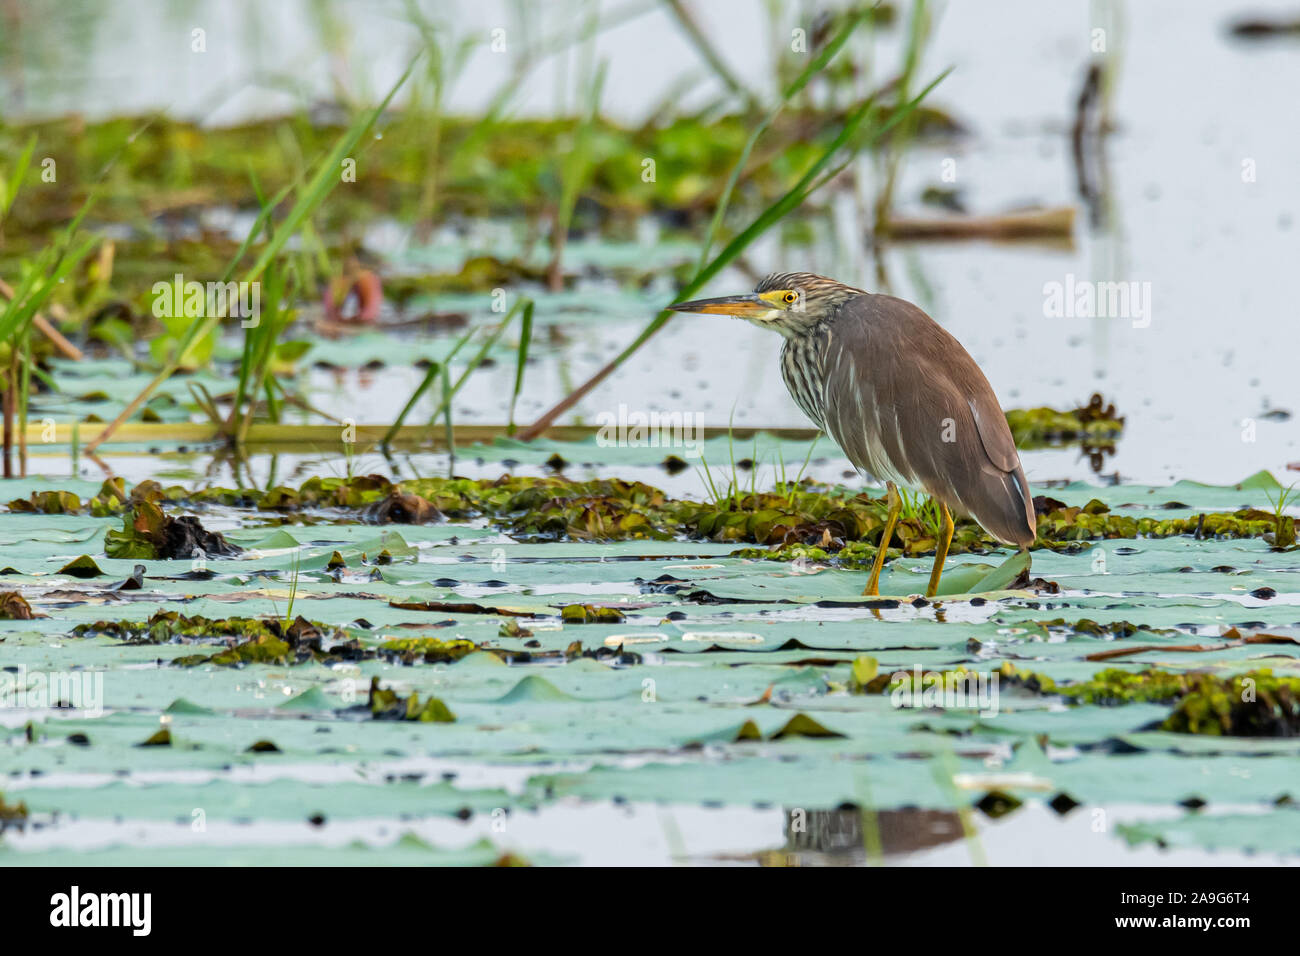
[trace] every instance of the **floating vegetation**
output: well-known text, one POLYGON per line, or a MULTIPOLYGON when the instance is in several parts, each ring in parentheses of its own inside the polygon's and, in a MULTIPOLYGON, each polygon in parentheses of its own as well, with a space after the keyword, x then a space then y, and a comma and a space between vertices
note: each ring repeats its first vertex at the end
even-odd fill
POLYGON ((100 635, 138 644, 186 643, 203 640, 225 640, 229 639, 250 640, 265 636, 278 638, 282 636, 280 620, 240 617, 212 619, 199 615, 187 616, 175 611, 159 610, 144 621, 100 621, 77 625, 70 630, 73 635, 82 637, 100 635))
POLYGON ((1172 672, 1153 668, 1138 672, 1115 669, 1102 670, 1085 682, 1058 683, 1041 675, 1021 671, 1006 661, 998 673, 1014 685, 1042 694, 1058 694, 1078 703, 1107 705, 1140 702, 1160 703, 1175 702, 1174 710, 1157 726, 1162 730, 1177 733, 1217 736, 1260 736, 1287 737, 1300 735, 1300 677, 1277 676, 1269 669, 1254 670, 1229 677, 1197 672, 1172 672))
POLYGON ((1125 419, 1117 414, 1113 404, 1107 404, 1100 394, 1094 394, 1087 405, 1068 411, 1060 411, 1045 407, 1007 411, 1007 418, 1017 447, 1025 449, 1067 442, 1081 441, 1088 445, 1112 445, 1122 433, 1125 419))
POLYGON ((417 692, 404 699, 393 690, 380 687, 379 680, 376 676, 371 680, 367 704, 371 716, 378 720, 397 720, 421 722, 452 723, 456 721, 456 717, 440 698, 430 697, 422 703, 417 692))
POLYGON ((29 814, 27 806, 24 802, 9 803, 4 799, 4 794, 0 791, 0 834, 10 827, 21 828, 27 821, 29 814))
MULTIPOLYGON (((40 124, 41 153, 73 168, 99 169, 116 157, 114 195, 104 201, 103 215, 121 215, 143 204, 157 211, 197 203, 257 208, 256 181, 275 191, 286 178, 279 117, 232 127, 214 127, 154 116, 146 126, 132 117, 93 123, 70 120, 40 124), (184 162, 168 182, 157 179, 158 158, 176 156, 183 146, 184 162)), ((416 210, 426 176, 436 175, 443 214, 455 218, 541 214, 546 196, 535 189, 536 180, 551 175, 552 157, 565 154, 574 126, 570 120, 499 119, 485 129, 479 117, 442 117, 444 144, 474 137, 477 158, 471 170, 458 161, 451 146, 431 158, 426 128, 416 123, 389 124, 382 149, 367 154, 368 171, 322 210, 322 233, 383 214, 409 217, 416 210)), ((651 210, 682 226, 706 216, 753 127, 747 115, 676 119, 668 124, 625 128, 604 117, 593 118, 585 193, 600 200, 578 211, 581 226, 591 228, 590 216, 599 214, 610 225, 629 226, 651 210), (690 176, 662 176, 644 182, 639 174, 641 156, 657 156, 661 165, 690 170, 690 176)), ((745 187, 770 201, 785 192, 821 149, 808 128, 832 128, 843 114, 791 109, 773 121, 769 136, 784 145, 772 163, 756 164, 745 172, 745 187)), ((168 275, 176 271, 221 273, 223 245, 220 236, 207 236, 204 242, 165 246, 143 238, 119 242, 118 272, 168 275)), ((61 177, 56 184, 21 195, 6 225, 6 240, 18 250, 65 217, 78 201, 76 177, 61 177)), ((338 125, 296 125, 300 155, 323 155, 345 130, 338 125)), ((918 110, 919 132, 930 136, 954 131, 957 123, 937 107, 918 110)), ((31 130, 20 126, 6 126, 5 140, 23 143, 31 130)), ((486 290, 503 283, 500 274, 489 274, 471 287, 486 290)))
POLYGON ((892 682, 892 675, 885 675, 880 673, 879 663, 876 658, 864 655, 855 658, 851 666, 848 687, 849 693, 858 694, 879 693, 892 682))
POLYGON ((176 666, 187 667, 209 664, 221 666, 238 666, 248 664, 285 664, 289 662, 290 646, 288 642, 268 634, 258 636, 212 655, 189 655, 175 659, 172 663, 176 666))
POLYGON ((477 650, 477 646, 471 641, 460 639, 445 640, 427 637, 421 637, 386 641, 380 645, 380 651, 396 656, 404 663, 413 663, 418 660, 428 663, 447 663, 456 661, 477 650))
POLYGON ((190 667, 202 665, 235 666, 258 663, 269 664, 351 661, 376 658, 377 649, 363 647, 357 638, 342 629, 311 622, 299 616, 287 623, 281 619, 236 617, 212 619, 201 616, 186 616, 174 611, 157 611, 147 621, 101 621, 79 625, 71 630, 74 635, 83 637, 101 635, 115 638, 130 644, 183 644, 221 642, 230 645, 217 653, 180 656, 171 661, 175 666, 190 667))
POLYGON ((202 558, 208 556, 226 556, 238 554, 241 549, 227 542, 221 534, 207 531, 193 514, 175 517, 164 514, 159 506, 151 501, 138 501, 125 516, 122 531, 108 530, 105 535, 105 551, 109 558, 147 559, 202 558))
POLYGON ((1222 736, 1300 736, 1300 677, 1277 677, 1267 668, 1227 677, 1197 672, 1174 672, 1153 668, 1137 672, 1109 668, 1084 681, 1059 682, 1042 674, 1020 669, 1007 660, 991 675, 960 666, 952 670, 881 673, 875 658, 863 656, 852 662, 847 690, 854 694, 895 693, 899 688, 913 693, 932 687, 955 689, 972 696, 994 676, 1008 685, 1038 695, 1057 695, 1079 705, 1117 705, 1137 703, 1175 703, 1173 711, 1158 724, 1158 729, 1176 733, 1222 736))
MULTIPOLYGON (((194 516, 171 517, 161 513, 163 504, 189 506, 220 505, 290 513, 311 509, 356 511, 356 520, 383 523, 489 520, 518 540, 669 540, 677 537, 768 545, 772 550, 743 549, 736 556, 788 561, 836 561, 841 567, 858 568, 869 565, 887 513, 886 498, 805 480, 787 490, 739 494, 716 501, 677 499, 650 485, 616 479, 572 480, 562 477, 503 476, 499 479, 421 478, 394 483, 380 475, 346 478, 312 477, 296 489, 279 485, 268 490, 212 488, 194 490, 142 481, 124 501, 117 485, 91 500, 92 510, 114 508, 127 515, 122 531, 108 531, 105 544, 110 557, 139 558, 210 556, 239 553, 222 535, 205 531, 194 516)), ((1109 506, 1096 499, 1077 507, 1040 495, 1036 548, 1110 538, 1164 538, 1190 534, 1198 538, 1279 538, 1279 528, 1293 533, 1294 517, 1251 508, 1167 518, 1112 513, 1109 506)), ((936 528, 921 513, 899 519, 893 540, 907 556, 933 552, 936 528)), ((969 519, 958 519, 951 553, 988 551, 999 543, 969 519)), ((46 499, 20 499, 20 510, 35 511, 46 499)), ((67 499, 48 499, 67 514, 67 499)))
POLYGON ((1048 633, 1063 631, 1067 633, 1086 635, 1104 639, 1123 639, 1131 637, 1141 632, 1165 635, 1176 633, 1173 628, 1155 628, 1148 624, 1136 624, 1126 621, 1115 621, 1103 623, 1084 618, 1073 621, 1068 621, 1062 618, 1034 622, 1048 633))
POLYGON ((10 591, 8 592, 0 592, 0 619, 11 620, 31 620, 34 616, 31 606, 23 596, 16 592, 10 591))
MULTIPOLYGON (((8 502, 9 511, 21 513, 58 514, 74 514, 82 511, 82 504, 77 495, 66 491, 35 492, 27 499, 18 499, 8 502)), ((120 509, 120 501, 116 505, 120 509)))
POLYGON ((625 614, 617 608, 598 606, 594 606, 590 604, 574 604, 561 607, 561 619, 566 623, 620 623, 626 619, 625 614))
POLYGON ((1217 736, 1256 736, 1289 737, 1300 736, 1300 679, 1275 676, 1269 670, 1260 670, 1225 678, 1208 675, 1196 675, 1190 686, 1182 693, 1175 709, 1161 724, 1161 729, 1173 732, 1217 736))

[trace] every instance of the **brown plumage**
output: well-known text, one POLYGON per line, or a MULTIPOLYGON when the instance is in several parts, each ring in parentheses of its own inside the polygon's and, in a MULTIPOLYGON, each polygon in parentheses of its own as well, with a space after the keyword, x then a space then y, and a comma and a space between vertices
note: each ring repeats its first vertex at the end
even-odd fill
POLYGON ((922 490, 953 509, 970 515, 999 540, 1023 547, 1035 540, 1036 521, 1028 486, 1005 416, 985 376, 957 340, 916 306, 895 297, 863 294, 846 301, 824 334, 825 401, 823 427, 861 472, 922 490), (866 369, 860 366, 861 356, 868 356, 866 369), (907 361, 890 360, 906 354, 907 361))
POLYGON ((770 275, 759 283, 753 294, 704 300, 673 306, 675 310, 736 315, 778 330, 785 338, 780 368, 787 387, 803 411, 838 444, 861 474, 890 483, 891 515, 868 589, 873 593, 898 508, 894 483, 923 490, 943 505, 946 537, 940 542, 929 593, 934 594, 952 530, 948 507, 970 515, 999 540, 1025 548, 1035 539, 1036 525, 1031 494, 1004 414, 987 379, 959 342, 916 306, 892 296, 876 295, 807 272, 770 275))

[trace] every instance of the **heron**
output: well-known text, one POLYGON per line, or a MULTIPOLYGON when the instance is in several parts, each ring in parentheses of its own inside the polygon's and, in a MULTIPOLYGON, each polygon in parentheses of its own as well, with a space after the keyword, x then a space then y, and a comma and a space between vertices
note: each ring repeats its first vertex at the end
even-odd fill
POLYGON ((886 482, 887 518, 863 595, 878 596, 880 575, 903 503, 898 486, 925 492, 940 505, 941 527, 926 596, 935 597, 954 530, 952 510, 969 515, 998 540, 1025 549, 1036 537, 1036 515, 1026 479, 1006 418, 986 377, 961 343, 918 307, 893 295, 873 294, 812 273, 776 273, 761 280, 752 293, 689 301, 668 306, 673 311, 739 317, 782 334, 781 371, 786 387, 802 411, 839 446, 863 478, 886 482))

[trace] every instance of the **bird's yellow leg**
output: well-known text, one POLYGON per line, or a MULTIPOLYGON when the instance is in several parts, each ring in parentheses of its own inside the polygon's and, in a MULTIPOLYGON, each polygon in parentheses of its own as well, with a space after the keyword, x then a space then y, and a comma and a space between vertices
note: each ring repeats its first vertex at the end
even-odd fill
POLYGON ((878 584, 889 544, 903 503, 893 482, 887 482, 887 491, 888 511, 886 523, 881 536, 870 576, 866 587, 862 593, 866 596, 879 596, 878 584))
POLYGON ((936 551, 935 559, 925 597, 935 597, 946 558, 954 531, 954 523, 948 508, 943 503, 939 503, 942 516, 942 527, 936 551))

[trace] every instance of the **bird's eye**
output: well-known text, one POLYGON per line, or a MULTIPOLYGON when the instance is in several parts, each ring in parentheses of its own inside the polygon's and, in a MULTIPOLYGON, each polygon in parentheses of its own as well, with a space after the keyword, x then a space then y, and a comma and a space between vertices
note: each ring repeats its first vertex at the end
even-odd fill
POLYGON ((788 304, 793 304, 797 299, 797 294, 792 291, 787 291, 783 297, 783 301, 788 304))

